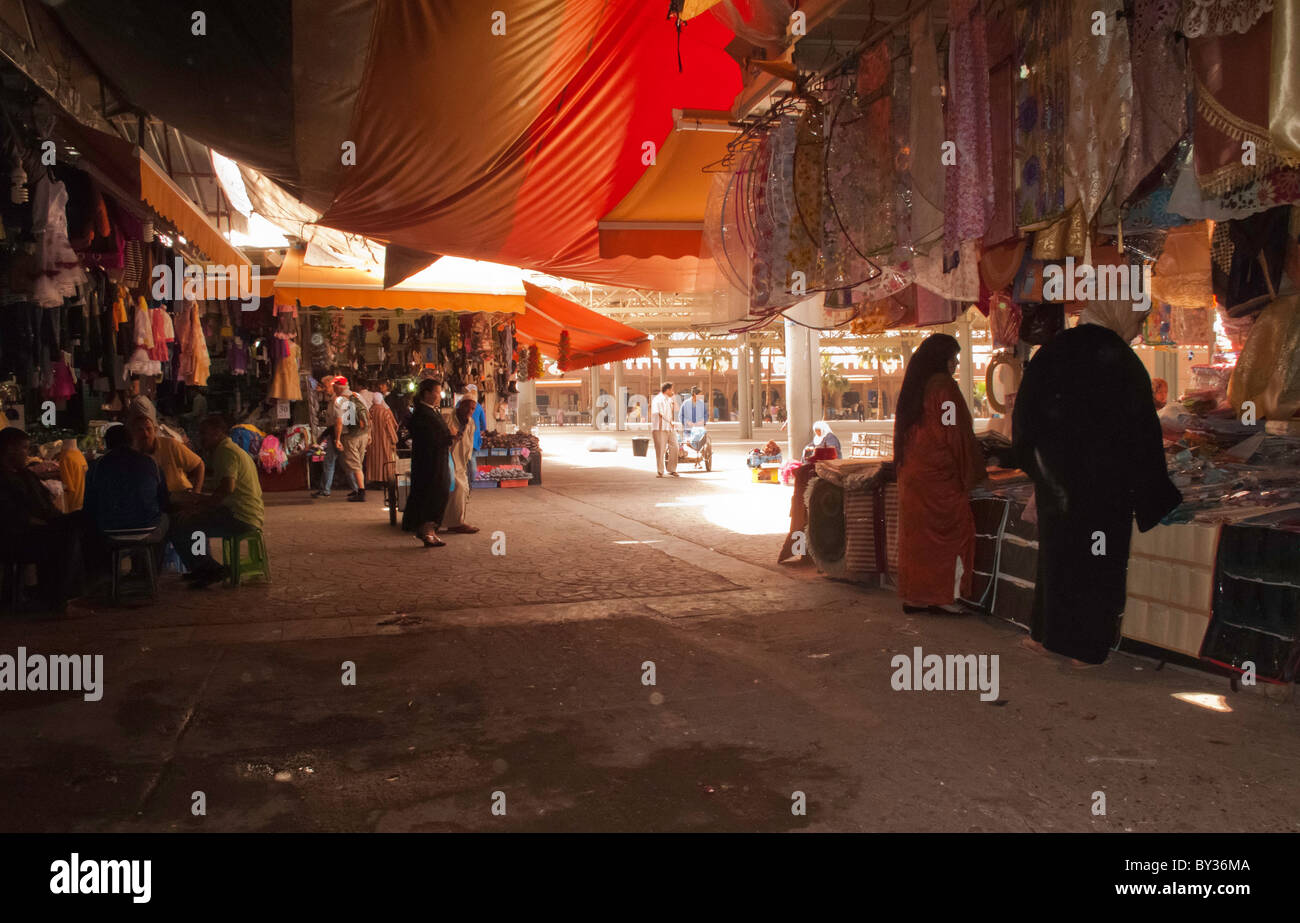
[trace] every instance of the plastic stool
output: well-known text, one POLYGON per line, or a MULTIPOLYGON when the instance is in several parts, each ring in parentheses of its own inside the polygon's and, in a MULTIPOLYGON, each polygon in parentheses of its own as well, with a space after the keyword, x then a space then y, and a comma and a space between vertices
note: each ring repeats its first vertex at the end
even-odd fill
POLYGON ((262 530, 251 530, 232 537, 223 537, 223 560, 229 572, 228 581, 231 586, 239 586, 244 577, 263 576, 269 584, 271 580, 269 560, 262 530), (243 558, 243 545, 247 542, 248 558, 243 558))
POLYGON ((121 565, 123 558, 131 558, 133 565, 133 573, 138 572, 138 562, 140 557, 144 557, 144 569, 149 598, 156 598, 156 568, 154 548, 161 544, 157 541, 149 542, 139 539, 115 539, 110 536, 109 541, 112 556, 111 593, 111 600, 114 605, 118 604, 121 598, 122 581, 121 576, 121 565))

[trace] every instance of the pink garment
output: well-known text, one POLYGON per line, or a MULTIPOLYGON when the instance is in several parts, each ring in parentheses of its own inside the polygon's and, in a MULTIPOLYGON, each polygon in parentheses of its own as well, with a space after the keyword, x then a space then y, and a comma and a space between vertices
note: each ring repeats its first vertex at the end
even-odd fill
POLYGON ((978 0, 949 0, 948 20, 950 27, 947 139, 956 143, 956 164, 947 167, 945 190, 944 250, 949 253, 958 250, 960 242, 985 236, 993 209, 992 139, 990 124, 990 90, 985 19, 978 0))
POLYGON ((76 252, 72 248, 68 237, 66 208, 68 199, 66 187, 62 182, 48 180, 43 171, 34 184, 35 188, 32 210, 34 234, 42 272, 34 284, 33 299, 42 307, 56 307, 62 305, 64 298, 76 296, 76 286, 86 281, 86 276, 76 252))
POLYGON ((161 308, 152 308, 150 312, 153 344, 149 351, 149 358, 161 362, 168 361, 170 357, 168 347, 173 338, 168 333, 169 320, 165 311, 161 308))

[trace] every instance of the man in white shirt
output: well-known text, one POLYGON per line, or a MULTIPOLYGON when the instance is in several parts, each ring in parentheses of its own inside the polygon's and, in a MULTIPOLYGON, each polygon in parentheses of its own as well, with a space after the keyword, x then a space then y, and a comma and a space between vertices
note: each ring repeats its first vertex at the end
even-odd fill
POLYGON ((651 433, 655 451, 657 470, 657 477, 663 477, 665 470, 665 453, 667 453, 667 471, 673 477, 677 477, 678 447, 675 431, 676 408, 673 399, 673 385, 669 382, 662 385, 660 393, 653 398, 651 410, 651 433))

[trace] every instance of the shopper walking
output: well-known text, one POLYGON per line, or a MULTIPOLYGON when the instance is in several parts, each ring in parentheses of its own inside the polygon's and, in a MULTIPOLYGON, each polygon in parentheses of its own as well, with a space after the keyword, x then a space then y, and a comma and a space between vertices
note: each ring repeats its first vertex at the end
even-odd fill
POLYGON ((365 487, 364 456, 370 440, 369 415, 370 409, 360 397, 350 389, 346 378, 338 377, 333 381, 333 388, 336 399, 335 444, 341 455, 353 489, 347 499, 351 502, 365 502, 365 487))
POLYGON ((911 357, 904 376, 895 422, 894 454, 899 486, 899 591, 905 612, 926 611, 961 612, 956 600, 971 593, 975 539, 975 525, 968 492, 985 477, 982 454, 973 432, 973 424, 966 402, 953 379, 961 347, 955 338, 941 333, 928 337, 911 357))
POLYGON ((337 464, 341 454, 336 432, 336 423, 338 403, 332 386, 336 376, 330 375, 321 379, 319 386, 319 398, 321 406, 321 443, 323 448, 322 479, 320 486, 311 494, 312 498, 325 498, 330 497, 337 464))
POLYGON ((651 432, 655 453, 657 472, 657 477, 663 478, 666 468, 671 477, 679 477, 676 469, 678 462, 678 445, 676 440, 675 425, 676 414, 673 398, 673 386, 671 382, 667 382, 662 385, 660 393, 653 398, 651 412, 651 432))
POLYGON ((436 538, 436 531, 443 519, 448 501, 451 482, 448 454, 452 441, 452 435, 439 409, 441 383, 432 379, 425 379, 419 383, 414 407, 407 424, 412 443, 411 470, 411 487, 404 512, 402 526, 404 531, 415 533, 424 543, 425 547, 441 547, 446 544, 436 538))
POLYGON ((1083 323, 1052 338, 1027 364, 1012 413, 1013 443, 1019 465, 1034 480, 1039 549, 1029 649, 1062 653, 1078 667, 1103 663, 1118 638, 1119 622, 1126 603, 1126 576, 1133 520, 1144 533, 1180 504, 1182 497, 1168 477, 1161 428, 1152 397, 1151 381, 1142 363, 1122 335, 1090 321, 1085 308, 1083 323))
POLYGON ((451 453, 454 469, 454 485, 442 522, 441 532, 470 534, 478 532, 478 528, 469 525, 465 520, 467 504, 471 491, 470 483, 473 475, 474 446, 477 427, 474 419, 476 402, 467 396, 458 403, 455 412, 456 431, 453 435, 451 453))

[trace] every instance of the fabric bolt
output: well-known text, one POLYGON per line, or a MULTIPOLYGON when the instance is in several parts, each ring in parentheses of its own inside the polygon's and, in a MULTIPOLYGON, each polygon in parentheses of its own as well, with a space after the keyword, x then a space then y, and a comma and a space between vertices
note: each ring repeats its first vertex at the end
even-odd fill
POLYGON ((1213 294, 1209 236, 1204 222, 1171 229, 1166 237, 1162 255, 1153 268, 1151 284, 1153 298, 1180 308, 1204 308, 1212 303, 1213 294))
POLYGON ((1274 9, 1271 63, 1271 79, 1269 95, 1269 125, 1270 139, 1281 155, 1294 160, 1300 158, 1300 4, 1293 2, 1281 2, 1274 9))
POLYGON ((1114 332, 1092 324, 1082 324, 1053 338, 1027 363, 1013 412, 1013 443, 1019 466, 1033 478, 1039 523, 1039 553, 1031 627, 1032 637, 1052 651, 1088 663, 1102 663, 1118 638, 1120 617, 1125 607, 1128 553, 1134 517, 1141 532, 1151 529, 1182 500, 1167 474, 1161 431, 1153 402, 1150 378, 1133 350, 1114 332))
MULTIPOLYGON (((909 91, 910 105, 904 106, 909 113, 909 136, 906 150, 911 186, 909 207, 910 233, 906 238, 912 246, 924 247, 943 236, 946 174, 941 158, 945 129, 942 105, 942 85, 931 16, 928 7, 919 12, 910 22, 911 76, 909 91)), ((908 101, 899 101, 901 107, 908 101)))
POLYGON ((1130 29, 1130 46, 1133 102, 1129 139, 1117 188, 1119 200, 1127 201, 1139 187, 1161 164, 1187 131, 1187 99, 1190 89, 1185 49, 1177 33, 1181 5, 1179 0, 1134 0, 1130 29))
POLYGON ((1213 290, 1221 305, 1230 312, 1249 304, 1261 307, 1276 294, 1280 287, 1290 231, 1292 206, 1279 206, 1267 211, 1216 226, 1216 237, 1226 232, 1229 244, 1226 271, 1215 270, 1213 290))
POLYGON ((994 11, 988 11, 986 6, 985 30, 989 65, 989 115, 993 200, 987 231, 984 240, 985 245, 997 244, 1017 236, 1014 131, 1017 69, 1013 5, 1005 5, 994 11))
POLYGON ((972 584, 975 537, 975 524, 969 501, 969 491, 984 478, 983 457, 974 436, 970 414, 956 382, 949 375, 935 374, 925 385, 923 417, 907 432, 905 459, 898 472, 899 490, 899 537, 898 582, 900 597, 908 602, 927 605, 947 605, 954 601, 955 577, 959 559, 963 572, 960 584, 961 596, 969 596, 972 584), (947 425, 943 421, 949 404, 959 417, 955 424, 947 425))
POLYGON ((821 290, 824 286, 820 255, 823 238, 822 216, 824 199, 825 114, 821 104, 811 105, 800 115, 796 129, 793 197, 795 206, 790 228, 788 257, 791 273, 803 273, 805 291, 821 290))
POLYGON ((1228 398, 1233 407, 1240 408, 1247 399, 1255 402, 1259 417, 1271 420, 1292 418, 1300 408, 1300 364, 1294 360, 1300 353, 1300 295, 1293 294, 1274 300, 1255 320, 1229 382, 1228 398))
POLYGON ((1269 129, 1270 68, 1238 66, 1239 62, 1270 60, 1273 46, 1272 14, 1266 11, 1247 32, 1203 36, 1189 41, 1189 54, 1196 92, 1196 111, 1194 160, 1198 182, 1205 195, 1221 195, 1250 182, 1260 180, 1281 167, 1295 167, 1300 161, 1274 146, 1269 129), (1247 162, 1242 150, 1247 142, 1254 145, 1254 162, 1247 162))
POLYGON ((1059 217, 1065 211, 1065 133, 1069 102, 1070 28, 1070 4, 1059 2, 1040 3, 1022 2, 1016 11, 1016 25, 1019 72, 1022 76, 1017 85, 1015 131, 1017 183, 1017 222, 1023 227, 1059 217))
POLYGON ((956 162, 947 167, 945 185, 945 210, 944 251, 950 253, 956 251, 962 241, 984 237, 993 208, 994 190, 993 183, 989 72, 984 18, 979 0, 948 0, 949 50, 947 121, 947 139, 956 142, 956 162))

